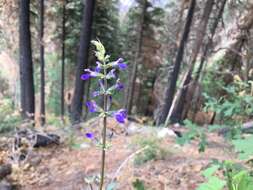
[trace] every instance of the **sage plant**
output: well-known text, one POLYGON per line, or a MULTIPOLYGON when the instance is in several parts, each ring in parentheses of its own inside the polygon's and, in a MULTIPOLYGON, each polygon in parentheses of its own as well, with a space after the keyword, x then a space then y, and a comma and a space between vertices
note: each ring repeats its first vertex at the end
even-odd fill
MULTIPOLYGON (((106 140, 107 118, 111 116, 115 118, 118 123, 125 123, 126 117, 127 117, 126 110, 122 109, 114 111, 110 110, 112 101, 112 96, 117 92, 123 89, 124 85, 120 81, 120 80, 116 75, 116 70, 125 70, 127 67, 127 65, 122 58, 117 59, 116 61, 110 62, 110 56, 106 55, 106 51, 103 45, 100 41, 90 41, 96 48, 95 55, 97 59, 96 63, 96 67, 93 69, 84 69, 85 73, 81 77, 82 80, 87 80, 93 78, 98 81, 99 87, 96 91, 92 92, 92 97, 94 98, 99 96, 103 97, 103 107, 98 106, 94 99, 86 102, 86 106, 88 107, 89 112, 98 113, 103 119, 102 138, 101 143, 102 153, 101 172, 100 181, 100 185, 99 189, 102 190, 104 182, 105 171, 105 167, 106 147, 107 149, 106 140)), ((93 133, 86 133, 86 137, 91 139, 95 138, 93 133)))

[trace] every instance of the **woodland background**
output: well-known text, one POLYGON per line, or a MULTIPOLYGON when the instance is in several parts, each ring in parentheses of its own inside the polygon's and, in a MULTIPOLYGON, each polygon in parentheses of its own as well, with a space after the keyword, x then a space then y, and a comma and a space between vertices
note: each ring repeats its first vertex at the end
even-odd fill
POLYGON ((164 123, 170 109, 171 111, 171 120, 180 121, 189 116, 189 110, 195 114, 205 105, 202 94, 206 94, 217 99, 224 95, 218 83, 222 83, 226 86, 230 85, 235 75, 247 83, 252 77, 251 27, 253 23, 252 16, 252 4, 248 1, 201 1, 197 2, 183 1, 129 1, 125 2, 104 0, 97 1, 90 15, 95 15, 90 18, 82 1, 45 1, 42 11, 40 1, 31 1, 29 11, 27 6, 22 10, 19 6, 28 2, 1 1, 1 91, 2 101, 7 101, 3 104, 11 104, 13 110, 22 109, 24 113, 35 113, 37 120, 51 117, 67 115, 72 117, 72 122, 85 120, 87 116, 86 110, 81 108, 84 103, 89 97, 89 93, 95 84, 78 81, 83 68, 96 63, 91 47, 88 54, 84 52, 87 48, 87 39, 98 39, 104 44, 112 58, 123 57, 129 64, 128 72, 123 74, 127 84, 126 92, 114 102, 115 106, 124 106, 131 113, 152 118, 158 124, 164 123), (28 86, 28 96, 22 99, 22 86, 28 86), (21 18, 26 10, 30 17, 30 22, 21 18), (182 88, 183 85, 185 89, 182 95, 176 94, 176 90, 182 88), (92 26, 91 30, 87 29, 89 19, 92 26), (26 65, 32 64, 32 69, 26 69, 26 65), (192 16, 186 14, 191 7, 192 16), (20 79, 19 73, 24 73, 24 77, 20 79), (30 104, 27 109, 21 105, 30 104), (27 57, 22 60, 22 53, 27 57), (27 24, 30 31, 31 36, 27 30, 27 24), (188 79, 182 79, 188 74, 188 79), (90 36, 87 32, 91 32, 90 36))
MULTIPOLYGON (((129 166, 123 178, 118 178, 122 189, 131 188, 136 177, 143 178, 135 183, 143 190, 142 185, 155 189, 167 189, 165 188, 194 190, 204 180, 201 171, 209 166, 211 159, 228 161, 218 166, 215 171, 220 172, 215 177, 223 176, 222 182, 210 175, 204 176, 218 184, 223 184, 220 189, 224 186, 226 178, 227 189, 233 190, 231 183, 240 183, 232 177, 243 173, 241 180, 246 180, 250 186, 238 190, 253 190, 252 166, 247 165, 252 162, 253 104, 253 0, 246 0, 96 0, 0 0, 0 151, 0 181, 2 163, 11 158, 13 163, 13 153, 9 154, 12 137, 18 137, 20 127, 37 136, 37 130, 53 130, 62 139, 63 145, 56 148, 36 151, 40 163, 37 168, 32 165, 27 173, 24 165, 10 178, 26 189, 56 189, 74 183, 83 185, 79 178, 85 171, 85 176, 99 170, 97 160, 98 152, 91 148, 95 145, 85 142, 77 145, 74 141, 84 139, 84 135, 79 133, 79 129, 96 130, 94 126, 99 126, 99 118, 89 113, 85 103, 92 98, 91 94, 99 85, 92 80, 84 81, 80 79, 86 68, 93 68, 97 65, 91 40, 101 40, 112 61, 122 57, 128 66, 127 70, 117 74, 125 85, 124 91, 113 98, 112 107, 116 109, 123 108, 127 110, 129 120, 123 127, 110 120, 108 126, 116 137, 111 134, 113 147, 111 152, 114 157, 107 164, 109 173, 120 165, 120 162, 138 147, 151 147, 136 161, 143 167, 129 166), (148 137, 150 132, 166 138, 162 141, 148 137), (83 148, 85 151, 69 149, 69 144, 83 148), (244 166, 239 171, 230 161, 244 166), (177 153, 166 150, 168 148, 177 147, 177 153), (45 171, 46 166, 45 179, 40 176, 39 171, 45 171), (178 148, 177 144, 183 145, 189 143, 188 147, 178 148), (238 161, 239 157, 248 159, 244 162, 238 161), (137 144, 132 136, 137 135, 137 144), (170 139, 171 132, 175 141, 170 139), (203 156, 198 153, 206 151, 203 156), (60 181, 49 181, 56 178, 60 181)), ((68 189, 79 189, 72 186, 68 189)), ((98 105, 104 104, 102 99, 98 105)), ((17 156, 19 162, 22 155, 17 156)))

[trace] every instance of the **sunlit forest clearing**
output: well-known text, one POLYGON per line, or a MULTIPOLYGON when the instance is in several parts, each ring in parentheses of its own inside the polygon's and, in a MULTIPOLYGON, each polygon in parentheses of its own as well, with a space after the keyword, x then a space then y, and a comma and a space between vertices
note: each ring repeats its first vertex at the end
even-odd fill
POLYGON ((253 1, 248 0, 73 0, 0 0, 0 190, 253 190, 253 33, 253 1))

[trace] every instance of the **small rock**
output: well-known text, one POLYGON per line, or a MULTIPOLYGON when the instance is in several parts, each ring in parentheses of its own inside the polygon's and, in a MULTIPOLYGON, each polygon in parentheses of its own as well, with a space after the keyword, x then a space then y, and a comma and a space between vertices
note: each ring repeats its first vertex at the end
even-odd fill
POLYGON ((35 166, 34 167, 39 165, 41 161, 41 158, 39 157, 33 157, 33 159, 32 157, 30 161, 29 161, 31 166, 35 166))
POLYGON ((86 149, 90 147, 91 146, 87 143, 84 143, 80 144, 80 146, 81 149, 86 149))
POLYGON ((0 190, 14 190, 14 187, 8 182, 4 180, 5 181, 1 181, 0 184, 0 190))
POLYGON ((168 128, 164 128, 160 129, 157 133, 157 137, 159 138, 172 137, 177 137, 177 136, 174 131, 168 128))
POLYGON ((142 128, 136 125, 137 124, 129 123, 131 124, 127 127, 126 131, 127 135, 131 135, 129 136, 136 134, 136 133, 140 133, 141 129, 142 128))
POLYGON ((10 164, 6 164, 4 165, 0 165, 0 180, 4 178, 8 175, 10 175, 12 172, 12 166, 10 164))

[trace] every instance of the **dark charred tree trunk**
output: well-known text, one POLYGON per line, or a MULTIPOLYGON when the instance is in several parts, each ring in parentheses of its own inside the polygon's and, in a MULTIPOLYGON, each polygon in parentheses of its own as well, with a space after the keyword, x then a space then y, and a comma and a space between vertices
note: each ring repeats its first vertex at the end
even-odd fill
POLYGON ((84 82, 80 78, 83 73, 85 68, 87 68, 88 62, 89 49, 91 37, 92 27, 93 15, 95 3, 95 0, 86 0, 85 7, 83 15, 82 23, 82 27, 80 39, 80 44, 78 54, 78 58, 76 72, 75 86, 71 107, 71 118, 73 123, 79 123, 81 118, 82 112, 83 103, 84 87, 84 82))
POLYGON ((62 61, 61 68, 61 118, 63 122, 64 120, 65 108, 64 103, 65 91, 64 93, 65 79, 65 41, 66 29, 65 25, 66 21, 66 7, 67 1, 65 0, 63 1, 62 14, 62 40, 61 38, 62 48, 61 46, 62 50, 61 61, 62 61))
POLYGON ((179 46, 176 57, 172 74, 168 79, 168 87, 166 91, 165 103, 162 111, 158 121, 157 122, 158 125, 163 124, 166 120, 168 114, 172 103, 176 88, 176 84, 180 70, 181 64, 183 58, 185 46, 187 42, 190 31, 191 26, 195 8, 196 2, 196 0, 191 0, 190 6, 189 8, 183 33, 179 46))
POLYGON ((44 0, 40 0, 40 23, 39 32, 40 50, 40 72, 41 76, 40 83, 41 81, 40 94, 40 125, 43 126, 45 125, 45 75, 44 68, 45 64, 44 57, 44 43, 43 39, 44 35, 44 0))
POLYGON ((138 72, 137 69, 139 63, 140 63, 143 39, 144 24, 145 20, 145 16, 147 9, 148 5, 148 1, 147 0, 143 0, 142 3, 142 11, 139 26, 139 28, 137 40, 137 45, 136 52, 135 56, 134 61, 130 75, 130 80, 128 85, 127 94, 125 105, 127 111, 130 116, 132 110, 133 102, 135 87, 137 72, 138 72))
MULTIPOLYGON (((210 29, 210 37, 209 37, 207 42, 204 47, 202 52, 200 64, 198 68, 197 69, 196 75, 193 82, 192 91, 195 91, 196 88, 200 78, 204 65, 206 61, 206 57, 207 57, 210 51, 213 47, 212 48, 213 38, 214 36, 219 23, 222 17, 227 0, 222 0, 221 2, 220 0, 220 5, 218 8, 218 12, 216 16, 215 17, 210 29)), ((195 117, 198 110, 197 102, 200 100, 197 97, 196 102, 192 102, 192 105, 194 105, 192 109, 193 111, 193 122, 195 119, 195 117)), ((187 115, 189 108, 186 108, 185 111, 185 115, 187 115)), ((215 118, 215 114, 214 114, 211 124, 213 123, 215 118)))
POLYGON ((199 54, 201 47, 203 43, 204 38, 208 22, 214 4, 214 0, 207 0, 203 13, 201 20, 198 27, 197 36, 196 42, 193 51, 190 64, 182 83, 182 87, 179 89, 180 91, 178 98, 179 98, 178 103, 172 113, 170 120, 173 122, 177 122, 181 121, 182 117, 183 109, 184 111, 184 106, 186 103, 185 101, 188 89, 189 83, 191 82, 192 78, 192 74, 198 54, 199 54))
POLYGON ((200 76, 201 73, 209 51, 211 51, 208 49, 212 48, 213 38, 215 34, 215 32, 220 21, 222 17, 227 0, 222 0, 219 8, 218 13, 212 25, 210 30, 210 34, 211 34, 205 46, 204 47, 202 52, 200 64, 197 70, 196 76, 194 80, 194 84, 195 83, 199 80, 200 76))
POLYGON ((22 118, 25 119, 29 119, 34 120, 35 102, 34 91, 33 70, 32 55, 31 44, 30 23, 29 13, 30 11, 30 0, 20 0, 19 17, 19 47, 20 75, 21 97, 21 110, 22 118))

